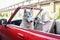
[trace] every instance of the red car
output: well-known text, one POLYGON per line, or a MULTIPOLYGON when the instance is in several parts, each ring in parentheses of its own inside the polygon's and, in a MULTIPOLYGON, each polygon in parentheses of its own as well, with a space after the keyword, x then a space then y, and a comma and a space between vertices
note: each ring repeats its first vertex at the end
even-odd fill
MULTIPOLYGON (((9 20, 8 19, 8 23, 6 19, 1 19, 0 22, 0 40, 60 40, 60 36, 58 35, 47 33, 41 32, 34 30, 29 30, 21 28, 18 27, 16 23, 16 25, 13 25, 13 22, 17 22, 15 21, 11 22, 12 18, 14 17, 21 7, 18 7, 11 16, 9 20), (10 25, 10 23, 11 23, 11 24, 10 25)), ((18 21, 19 21, 19 20, 18 19, 18 21)), ((20 21, 21 21, 21 20, 20 19, 20 21)))

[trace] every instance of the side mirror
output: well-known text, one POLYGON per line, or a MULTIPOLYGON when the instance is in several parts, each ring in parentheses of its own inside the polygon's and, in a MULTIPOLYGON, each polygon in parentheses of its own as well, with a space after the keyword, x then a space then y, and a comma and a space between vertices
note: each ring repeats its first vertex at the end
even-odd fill
POLYGON ((7 24, 7 19, 0 19, 0 25, 4 25, 7 24))

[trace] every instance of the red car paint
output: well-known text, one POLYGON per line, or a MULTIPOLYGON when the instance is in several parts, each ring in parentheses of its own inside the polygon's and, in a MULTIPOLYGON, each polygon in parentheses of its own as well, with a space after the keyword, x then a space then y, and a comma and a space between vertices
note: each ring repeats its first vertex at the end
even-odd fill
MULTIPOLYGON (((20 28, 15 25, 7 24, 6 27, 4 25, 0 25, 0 40, 60 40, 60 36, 49 34, 41 32, 40 32, 33 30, 29 30, 20 28)), ((9 23, 18 11, 21 7, 18 7, 12 15, 8 21, 8 23, 9 23)))

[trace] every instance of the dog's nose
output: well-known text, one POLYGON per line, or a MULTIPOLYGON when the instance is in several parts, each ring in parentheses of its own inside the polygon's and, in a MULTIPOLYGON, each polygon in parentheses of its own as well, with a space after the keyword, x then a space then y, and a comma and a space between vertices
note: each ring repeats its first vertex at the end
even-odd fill
POLYGON ((29 21, 32 22, 34 21, 29 21))

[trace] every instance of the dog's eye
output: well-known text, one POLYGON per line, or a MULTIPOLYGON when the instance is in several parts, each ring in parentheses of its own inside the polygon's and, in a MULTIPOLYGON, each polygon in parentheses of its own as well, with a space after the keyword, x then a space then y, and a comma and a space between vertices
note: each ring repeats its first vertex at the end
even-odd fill
POLYGON ((30 17, 28 16, 27 16, 28 18, 30 17))

